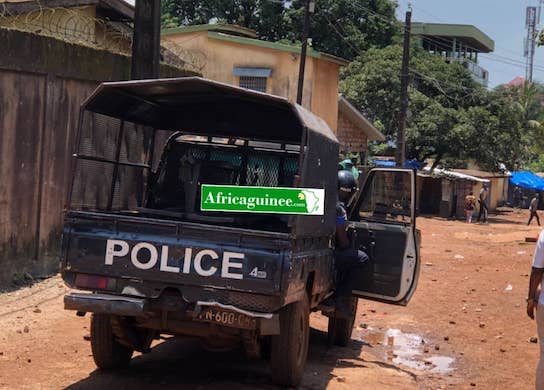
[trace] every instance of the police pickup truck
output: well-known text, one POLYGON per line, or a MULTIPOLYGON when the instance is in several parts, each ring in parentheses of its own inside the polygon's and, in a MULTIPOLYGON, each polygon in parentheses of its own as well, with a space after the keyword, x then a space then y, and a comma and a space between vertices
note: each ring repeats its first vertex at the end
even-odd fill
POLYGON ((197 337, 205 348, 214 351, 242 347, 252 359, 268 355, 274 383, 294 387, 302 379, 308 350, 310 312, 320 310, 329 317, 330 342, 345 345, 351 337, 358 297, 405 305, 415 290, 420 267, 415 226, 415 173, 404 169, 373 169, 367 176, 359 195, 350 206, 348 234, 354 247, 366 251, 371 259, 360 273, 353 295, 352 318, 339 317, 333 308, 322 303, 334 293, 335 270, 333 252, 337 182, 338 141, 324 121, 298 105, 291 104, 285 99, 198 78, 184 78, 104 83, 82 104, 72 168, 73 173, 64 223, 61 269, 65 283, 77 290, 65 296, 65 308, 81 315, 91 313, 91 349, 97 367, 111 369, 127 366, 134 351, 149 352, 152 341, 162 334, 197 337))

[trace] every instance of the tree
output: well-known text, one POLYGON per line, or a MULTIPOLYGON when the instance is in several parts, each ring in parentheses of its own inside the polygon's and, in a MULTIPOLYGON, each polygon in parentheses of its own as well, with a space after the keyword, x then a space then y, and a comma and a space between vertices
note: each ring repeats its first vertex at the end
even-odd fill
MULTIPOLYGON (((544 115, 541 104, 544 89, 538 85, 530 85, 515 89, 504 87, 489 92, 474 80, 469 72, 460 65, 445 63, 442 58, 428 53, 418 47, 413 47, 410 68, 412 78, 409 90, 410 102, 406 133, 407 157, 421 161, 434 156, 433 168, 440 164, 447 166, 459 167, 469 158, 475 159, 482 168, 496 172, 502 162, 511 170, 519 169, 531 161, 540 161, 539 157, 544 149, 544 141, 541 150, 539 139, 544 139, 544 115)), ((400 85, 399 72, 401 64, 402 50, 400 46, 392 46, 382 49, 371 49, 359 56, 343 71, 340 89, 344 96, 349 100, 383 131, 390 143, 394 143, 397 129, 400 85)))
MULTIPOLYGON (((312 15, 310 27, 313 47, 317 50, 332 54, 350 60, 354 59, 359 53, 374 47, 385 47, 393 43, 400 32, 400 25, 395 16, 396 3, 386 0, 316 0, 316 12, 312 15)), ((294 26, 290 31, 288 38, 295 40, 300 40, 302 28, 304 0, 294 0, 291 7, 286 9, 286 18, 289 25, 294 26)))
MULTIPOLYGON (((486 99, 485 89, 473 80, 468 71, 458 64, 446 64, 441 57, 434 56, 415 46, 412 51, 411 65, 412 81, 409 89, 410 105, 406 131, 407 157, 422 160, 431 157, 435 157, 435 165, 439 164, 444 157, 459 157, 466 154, 467 140, 470 135, 469 127, 457 127, 460 113, 472 106, 480 104, 486 99)), ((342 72, 340 88, 345 97, 349 100, 372 121, 383 126, 383 131, 389 141, 395 141, 398 124, 398 115, 400 84, 399 73, 401 65, 402 49, 398 44, 382 49, 371 49, 359 56, 342 72)))
MULTIPOLYGON (((312 15, 310 30, 314 49, 348 59, 353 59, 358 53, 372 47, 384 47, 392 43, 400 29, 395 17, 396 4, 388 0, 316 0, 316 12, 312 15)), ((235 24, 256 30, 258 38, 270 41, 287 40, 298 43, 301 39, 305 0, 288 1, 284 0, 196 0, 192 1, 176 0, 163 0, 163 26, 204 24, 212 22, 235 24)))
POLYGON ((259 39, 275 41, 287 38, 288 34, 288 29, 293 27, 288 25, 285 18, 287 1, 281 0, 274 1, 266 0, 196 0, 192 1, 176 0, 162 0, 163 20, 163 27, 171 27, 171 23, 166 25, 166 22, 173 21, 176 26, 189 25, 195 25, 213 23, 232 24, 256 30, 259 39))

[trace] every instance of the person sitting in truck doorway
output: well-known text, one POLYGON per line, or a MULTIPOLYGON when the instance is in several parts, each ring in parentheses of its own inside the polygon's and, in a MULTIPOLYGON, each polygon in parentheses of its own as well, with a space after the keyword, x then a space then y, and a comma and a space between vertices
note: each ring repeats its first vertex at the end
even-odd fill
POLYGON ((357 182, 352 172, 347 170, 340 170, 338 173, 338 200, 336 208, 335 252, 334 252, 337 277, 335 302, 337 314, 348 319, 351 315, 351 309, 350 305, 352 292, 356 276, 355 269, 360 268, 368 261, 369 257, 365 252, 352 248, 350 242, 346 229, 347 225, 347 206, 357 190, 357 182))

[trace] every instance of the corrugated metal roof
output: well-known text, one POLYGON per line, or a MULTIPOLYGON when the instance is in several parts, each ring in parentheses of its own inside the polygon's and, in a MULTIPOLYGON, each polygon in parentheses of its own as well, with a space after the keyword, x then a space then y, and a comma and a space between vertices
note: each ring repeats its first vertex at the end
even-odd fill
POLYGON ((477 182, 489 183, 490 180, 458 172, 452 171, 436 168, 431 172, 430 167, 424 167, 422 171, 432 176, 443 177, 449 178, 454 180, 457 179, 462 179, 477 182))
POLYGON ((452 169, 452 171, 457 172, 464 174, 481 178, 499 178, 508 177, 511 176, 503 173, 496 173, 478 170, 468 169, 452 169))

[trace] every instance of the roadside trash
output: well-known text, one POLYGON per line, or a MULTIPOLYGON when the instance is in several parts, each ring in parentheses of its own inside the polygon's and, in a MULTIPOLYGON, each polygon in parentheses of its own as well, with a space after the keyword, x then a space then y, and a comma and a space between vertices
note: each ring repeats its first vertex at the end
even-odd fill
POLYGON ((425 263, 426 266, 433 266, 433 263, 429 262, 425 263))
POLYGON ((455 259, 460 260, 464 259, 464 256, 460 255, 461 254, 456 254, 454 257, 455 259))
POLYGON ((526 254, 526 251, 517 251, 517 255, 522 255, 526 254))
POLYGON ((513 290, 513 286, 510 284, 508 284, 504 290, 506 292, 508 292, 513 290))

